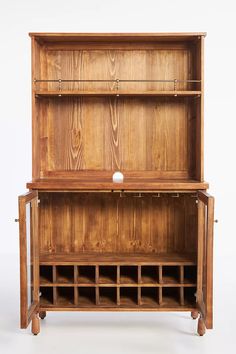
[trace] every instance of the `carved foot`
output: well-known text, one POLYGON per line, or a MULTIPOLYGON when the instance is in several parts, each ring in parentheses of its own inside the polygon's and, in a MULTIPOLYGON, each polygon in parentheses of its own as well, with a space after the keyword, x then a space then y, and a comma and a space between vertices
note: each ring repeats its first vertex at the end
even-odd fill
POLYGON ((43 319, 46 317, 46 311, 40 311, 39 314, 40 319, 44 320, 43 319))
POLYGON ((199 335, 199 336, 203 336, 205 333, 205 325, 204 321, 201 316, 200 316, 198 320, 198 327, 197 331, 199 335))
POLYGON ((198 311, 192 311, 191 314, 192 319, 195 319, 193 320, 197 319, 199 314, 198 311))
POLYGON ((34 335, 37 335, 40 331, 40 321, 38 315, 39 314, 34 314, 32 318, 32 325, 31 330, 34 335))

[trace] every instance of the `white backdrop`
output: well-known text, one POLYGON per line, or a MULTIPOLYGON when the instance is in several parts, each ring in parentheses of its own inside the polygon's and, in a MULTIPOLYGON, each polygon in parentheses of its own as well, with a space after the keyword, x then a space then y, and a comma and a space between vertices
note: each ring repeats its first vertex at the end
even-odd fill
MULTIPOLYGON (((235 295, 235 291, 230 293, 235 286, 234 264, 236 242, 235 225, 235 203, 236 191, 233 185, 236 178, 235 158, 236 148, 236 118, 235 114, 236 74, 235 17, 236 11, 234 0, 217 1, 201 0, 196 1, 184 0, 148 0, 144 1, 136 0, 63 0, 1 0, 0 7, 1 54, 0 59, 0 138, 1 193, 0 214, 0 260, 1 289, 4 280, 7 285, 0 293, 0 302, 4 307, 3 311, 12 322, 7 321, 2 323, 2 329, 8 322, 8 328, 5 332, 6 339, 8 334, 22 336, 22 332, 18 331, 18 287, 18 224, 14 224, 14 218, 18 216, 17 196, 26 190, 25 185, 31 178, 31 106, 30 39, 27 32, 174 32, 195 32, 206 31, 205 52, 205 179, 210 182, 210 193, 216 197, 215 217, 220 220, 215 229, 215 316, 218 326, 204 337, 204 346, 197 349, 212 351, 211 344, 215 342, 219 351, 221 347, 216 343, 221 339, 222 346, 235 326, 232 321, 236 313, 234 305, 228 320, 219 316, 227 313, 225 306, 230 306, 229 302, 235 295), (14 309, 9 312, 4 296, 8 296, 14 309), (226 332, 221 332, 220 324, 226 332), (4 275, 9 274, 8 279, 4 275), (9 293, 11 288, 13 293, 9 293)), ((162 353, 180 352, 175 348, 162 347, 162 353)), ((101 315, 89 314, 87 317, 83 315, 89 329, 88 321, 101 315)), ((113 351, 112 347, 107 346, 100 348, 103 353, 113 351)), ((153 314, 145 314, 147 321, 153 318, 153 314)), ((127 354, 132 352, 132 346, 126 346, 127 354)), ((85 347, 82 353, 92 353, 85 347)), ((57 321, 55 320, 55 337, 57 333, 57 321)), ((139 346, 134 352, 138 353, 143 346, 139 346)), ((0 338, 0 346, 7 343, 0 338)), ((153 345, 153 352, 161 349, 153 345)), ((168 315, 158 314, 164 318, 168 318, 168 315)), ((146 347, 140 352, 148 352, 146 347)), ((195 346, 190 349, 195 353, 195 346)), ((168 325, 165 331, 168 335, 168 325)), ((183 334, 180 340, 185 340, 183 334)), ((96 346, 93 352, 98 352, 96 346)), ((71 315, 74 320, 78 317, 71 315)), ((130 315, 132 319, 137 315, 130 315)), ((107 315, 112 320, 113 316, 107 315)))

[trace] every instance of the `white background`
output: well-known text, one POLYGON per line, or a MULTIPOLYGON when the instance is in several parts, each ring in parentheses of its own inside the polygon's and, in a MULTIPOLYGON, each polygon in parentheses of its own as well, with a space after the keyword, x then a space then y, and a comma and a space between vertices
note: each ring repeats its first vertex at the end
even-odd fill
POLYGON ((236 306, 233 301, 236 297, 235 256, 236 239, 235 226, 235 203, 236 191, 234 184, 236 177, 235 161, 236 145, 236 117, 235 113, 236 91, 236 26, 236 16, 235 1, 185 0, 149 0, 143 1, 115 0, 37 0, 1 0, 0 5, 0 147, 1 185, 0 226, 0 353, 48 353, 54 351, 58 353, 138 353, 210 353, 235 352, 234 342, 236 306), (14 218, 18 216, 17 205, 17 196, 25 191, 25 183, 31 179, 31 113, 30 40, 27 34, 31 32, 137 32, 206 31, 205 56, 205 179, 210 182, 210 193, 216 197, 215 217, 220 221, 215 227, 215 239, 214 280, 215 286, 214 301, 215 329, 201 338, 196 335, 196 321, 191 320, 188 314, 145 313, 123 314, 78 313, 70 314, 49 314, 42 325, 42 331, 37 337, 31 336, 29 330, 19 330, 19 285, 18 224, 14 224, 14 218))

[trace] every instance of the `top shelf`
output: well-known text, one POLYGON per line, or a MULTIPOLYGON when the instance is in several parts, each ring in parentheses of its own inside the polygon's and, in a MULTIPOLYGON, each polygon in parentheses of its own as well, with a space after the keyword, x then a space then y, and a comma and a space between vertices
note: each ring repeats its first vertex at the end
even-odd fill
POLYGON ((182 85, 195 85, 201 83, 201 80, 185 79, 187 80, 177 79, 122 79, 116 78, 118 79, 33 79, 35 97, 50 97, 73 96, 149 96, 169 96, 176 97, 178 96, 187 97, 191 96, 198 97, 202 94, 200 90, 185 89, 187 88, 182 85), (105 88, 96 87, 96 84, 105 85, 105 88), (163 86, 162 88, 158 87, 159 83, 163 86), (152 85, 151 90, 149 85, 152 85), (132 86, 128 85, 132 83, 132 86), (145 86, 143 85, 148 85, 149 87, 145 86))
POLYGON ((201 91, 117 91, 93 91, 71 90, 50 90, 52 91, 44 90, 37 90, 34 92, 36 97, 56 97, 87 96, 95 97, 106 96, 113 96, 120 97, 118 96, 131 97, 143 97, 141 96, 158 97, 200 97, 201 95, 201 91))

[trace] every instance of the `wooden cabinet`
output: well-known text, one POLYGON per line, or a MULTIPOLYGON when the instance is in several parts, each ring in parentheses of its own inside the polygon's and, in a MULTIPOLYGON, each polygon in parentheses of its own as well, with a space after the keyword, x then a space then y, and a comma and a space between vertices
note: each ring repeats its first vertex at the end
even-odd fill
POLYGON ((203 167, 203 97, 204 93, 203 52, 204 33, 136 34, 88 34, 32 33, 32 163, 32 181, 27 183, 28 193, 19 197, 21 284, 21 327, 26 328, 32 319, 32 333, 39 333, 39 317, 43 319, 48 311, 190 311, 193 318, 198 318, 198 334, 203 335, 206 327, 212 329, 212 268, 214 199, 207 194, 208 184, 204 182, 203 167), (125 179, 120 183, 114 183, 112 176, 115 171, 121 171, 125 179))

